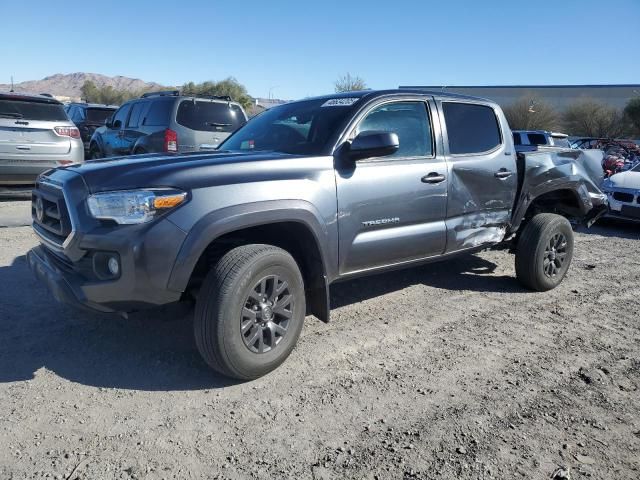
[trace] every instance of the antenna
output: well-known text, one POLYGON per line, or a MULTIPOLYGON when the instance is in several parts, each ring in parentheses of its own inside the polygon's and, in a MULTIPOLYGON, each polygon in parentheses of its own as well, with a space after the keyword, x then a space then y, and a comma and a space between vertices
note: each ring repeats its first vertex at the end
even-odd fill
POLYGON ((13 93, 14 91, 14 80, 12 75, 11 78, 11 86, 10 93, 13 93))

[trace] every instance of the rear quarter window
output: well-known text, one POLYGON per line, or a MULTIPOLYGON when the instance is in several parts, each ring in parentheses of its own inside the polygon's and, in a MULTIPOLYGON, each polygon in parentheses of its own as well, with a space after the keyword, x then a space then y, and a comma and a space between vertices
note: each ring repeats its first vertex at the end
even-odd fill
POLYGON ((242 111, 238 106, 224 102, 206 101, 182 100, 179 105, 176 117, 177 123, 193 130, 218 132, 233 132, 245 123, 245 118, 242 111))
POLYGON ((0 118, 12 118, 39 121, 69 121, 62 104, 48 103, 25 100, 0 99, 0 118))
POLYGON ((148 126, 162 126, 166 127, 169 126, 170 120, 170 116, 174 103, 172 100, 160 100, 152 102, 145 117, 144 118, 142 124, 148 126))
POLYGON ((443 109, 448 136, 450 154, 480 154, 494 149, 502 143, 499 124, 493 108, 484 105, 448 102, 443 102, 443 109))

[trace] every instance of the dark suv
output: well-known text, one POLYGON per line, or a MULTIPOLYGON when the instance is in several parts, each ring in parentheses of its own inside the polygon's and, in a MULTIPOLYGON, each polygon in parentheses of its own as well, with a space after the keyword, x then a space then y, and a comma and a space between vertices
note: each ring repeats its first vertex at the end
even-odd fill
POLYGON ((141 98, 124 103, 103 126, 95 131, 90 141, 89 159, 147 153, 207 151, 213 150, 235 130, 246 123, 247 117, 241 106, 229 97, 213 96, 192 96, 182 95, 177 91, 165 91, 144 94, 141 98))
POLYGON ((78 129, 85 148, 85 157, 89 150, 89 142, 95 130, 104 125, 106 120, 116 111, 118 107, 109 105, 82 103, 70 103, 65 106, 64 109, 71 121, 75 124, 78 129))

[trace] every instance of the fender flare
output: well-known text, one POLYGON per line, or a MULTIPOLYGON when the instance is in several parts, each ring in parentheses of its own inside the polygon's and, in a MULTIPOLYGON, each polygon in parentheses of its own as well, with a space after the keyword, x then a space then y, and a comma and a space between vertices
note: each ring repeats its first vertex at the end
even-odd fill
POLYGON ((335 244, 337 249, 337 238, 333 238, 325 222, 312 204, 302 200, 276 200, 232 206, 210 212, 195 223, 190 229, 176 257, 167 286, 172 291, 185 291, 192 273, 198 261, 205 250, 211 243, 221 236, 231 232, 257 226, 282 222, 298 222, 307 227, 314 237, 320 254, 326 285, 336 274, 334 265, 337 265, 337 251, 331 251, 330 246, 335 244))
POLYGON ((556 191, 569 191, 574 195, 583 216, 586 216, 594 206, 587 184, 581 176, 577 175, 554 179, 548 181, 534 186, 528 186, 529 190, 523 190, 518 201, 518 204, 514 211, 511 230, 514 231, 518 229, 526 212, 536 199, 546 194, 556 191))

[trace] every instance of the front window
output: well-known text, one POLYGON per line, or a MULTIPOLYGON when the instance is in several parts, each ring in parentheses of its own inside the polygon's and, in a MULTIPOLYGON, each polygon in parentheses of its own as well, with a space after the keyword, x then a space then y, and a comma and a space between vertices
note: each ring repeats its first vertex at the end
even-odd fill
POLYGON ((225 141, 219 148, 223 150, 256 151, 274 151, 291 154, 312 155, 320 155, 325 154, 330 140, 340 131, 344 128, 344 124, 353 112, 358 98, 347 98, 342 97, 334 99, 318 99, 296 102, 274 107, 266 111, 254 118, 225 141))
POLYGON ((397 133, 399 141, 399 148, 394 154, 384 158, 433 156, 431 128, 425 102, 397 102, 384 104, 373 109, 362 121, 357 129, 357 133, 368 131, 380 131, 397 133))

